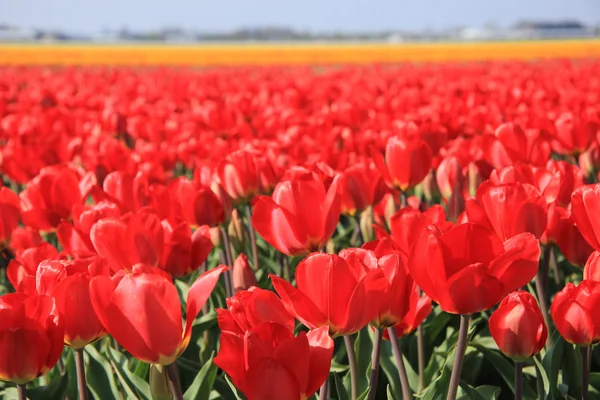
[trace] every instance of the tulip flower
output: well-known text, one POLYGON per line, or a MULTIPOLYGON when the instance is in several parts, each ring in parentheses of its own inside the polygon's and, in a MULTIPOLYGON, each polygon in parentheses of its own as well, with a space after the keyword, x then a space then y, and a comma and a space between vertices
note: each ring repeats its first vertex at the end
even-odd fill
POLYGON ((525 232, 533 234, 536 238, 540 238, 546 228, 547 218, 547 207, 544 199, 537 189, 530 185, 517 182, 507 184, 495 185, 488 181, 480 185, 475 199, 469 199, 466 203, 466 211, 469 222, 476 223, 494 230, 498 237, 504 241, 525 232))
POLYGON ((17 227, 13 232, 10 244, 9 246, 12 251, 18 254, 29 248, 34 247, 44 242, 38 230, 27 227, 17 227))
MULTIPOLYGON (((405 337, 418 328, 429 315, 432 311, 432 306, 431 299, 425 294, 419 295, 419 288, 415 285, 410 294, 409 301, 409 308, 406 315, 404 317, 399 323, 393 326, 398 339, 399 338, 405 337)), ((383 334, 383 338, 386 340, 390 340, 388 331, 386 330, 383 334)))
POLYGON ((193 233, 187 223, 181 220, 162 220, 163 234, 163 249, 161 258, 158 266, 174 277, 178 277, 186 275, 194 271, 202 265, 207 259, 214 247, 211 237, 210 228, 206 225, 197 228, 193 233))
POLYGON ((447 200, 451 198, 455 192, 459 195, 462 195, 462 188, 464 183, 463 179, 462 168, 457 157, 451 156, 443 159, 437 168, 435 174, 436 181, 443 198, 447 200))
POLYGON ((571 202, 571 216, 574 222, 581 234, 590 245, 596 250, 600 250, 600 230, 597 234, 597 228, 600 224, 600 183, 593 185, 586 185, 575 190, 572 195, 571 202))
POLYGON ((230 154, 218 165, 217 172, 218 181, 227 193, 235 203, 242 203, 250 201, 259 191, 260 177, 256 160, 254 154, 245 150, 240 150, 230 154))
MULTIPOLYGON (((537 189, 544 198, 548 205, 556 201, 563 189, 563 184, 569 184, 568 180, 563 179, 563 172, 558 168, 534 167, 530 165, 519 165, 517 166, 511 166, 498 170, 494 170, 490 175, 490 180, 495 186, 499 186, 503 184, 512 184, 517 182, 529 185, 537 189)), ((570 201, 570 193, 568 202, 570 201)))
POLYGON ((413 187, 420 183, 428 174, 432 166, 432 152, 427 142, 421 139, 402 139, 395 137, 389 137, 385 151, 385 161, 380 154, 374 152, 373 157, 376 164, 384 180, 389 187, 403 191, 413 187))
POLYGON ((43 231, 49 231, 55 229, 59 224, 61 220, 69 218, 73 205, 82 204, 83 200, 79 187, 79 175, 72 169, 65 166, 53 166, 42 169, 38 175, 28 183, 25 189, 20 193, 21 213, 24 225, 43 231))
POLYGON ((108 333, 132 355, 142 361, 155 364, 168 365, 175 361, 185 350, 191 337, 192 323, 208 299, 220 276, 228 267, 222 266, 206 272, 199 277, 189 289, 187 300, 185 329, 182 329, 182 319, 181 306, 177 290, 170 277, 163 270, 143 264, 135 264, 130 272, 121 272, 110 278, 106 276, 97 276, 92 279, 90 285, 90 296, 92 304, 98 318, 108 333))
POLYGON ((326 325, 307 333, 302 331, 296 338, 286 327, 275 322, 264 322, 248 330, 243 338, 225 334, 221 336, 221 346, 214 362, 230 376, 232 381, 244 394, 248 400, 277 400, 281 399, 298 400, 311 398, 328 376, 334 347, 333 340, 329 337, 326 325))
POLYGON ((489 324, 490 333, 501 351, 516 362, 522 362, 539 353, 544 346, 548 335, 548 331, 539 307, 535 299, 530 293, 521 290, 512 293, 503 299, 498 308, 490 317, 489 324))
POLYGON ((7 270, 7 277, 15 289, 17 289, 24 278, 30 275, 35 276, 38 266, 42 261, 47 259, 54 260, 60 258, 58 251, 50 244, 46 242, 42 242, 42 243, 17 253, 16 258, 10 261, 7 270))
POLYGON ((443 233, 436 226, 430 226, 421 234, 411 249, 408 263, 411 275, 419 287, 446 312, 457 314, 470 314, 491 308, 509 293, 527 284, 537 273, 540 251, 538 242, 531 233, 521 233, 504 242, 491 230, 480 225, 469 223, 458 225, 443 233))
POLYGON ((225 219, 225 214, 220 200, 214 192, 208 187, 202 187, 198 188, 194 187, 193 183, 180 177, 175 183, 173 190, 173 197, 177 204, 183 217, 191 227, 195 228, 202 225, 207 225, 212 227, 220 225, 225 219))
POLYGON ((289 312, 310 329, 328 326, 330 335, 334 337, 352 334, 361 329, 378 316, 385 298, 389 283, 381 269, 370 269, 354 255, 349 256, 347 260, 332 254, 315 253, 306 257, 297 267, 295 274, 297 289, 286 281, 274 275, 270 276, 274 287, 289 312))
POLYGON ((555 124, 556 132, 555 141, 553 144, 555 151, 565 154, 579 154, 587 149, 596 137, 596 131, 593 125, 582 120, 570 112, 564 112, 556 119, 555 124))
POLYGON ((344 171, 342 180, 341 191, 341 209, 343 214, 353 216, 370 206, 381 201, 387 189, 379 173, 372 163, 361 163, 349 167, 344 171))
POLYGON ((16 194, 6 187, 0 187, 0 248, 6 247, 11 241, 12 234, 18 226, 20 217, 20 203, 19 198, 16 194))
POLYGON ((33 380, 37 377, 45 374, 56 364, 62 353, 63 349, 64 324, 52 297, 44 295, 28 295, 21 293, 12 293, 0 297, 0 320, 3 324, 0 328, 0 380, 9 381, 22 385, 33 380))
POLYGON ((142 173, 132 174, 119 171, 115 171, 108 174, 104 180, 103 185, 103 190, 109 200, 119 205, 122 213, 130 211, 135 211, 148 205, 149 201, 148 194, 148 183, 147 179, 142 173))
POLYGON ((339 218, 341 197, 337 194, 339 179, 337 177, 326 192, 322 182, 310 176, 300 179, 284 181, 277 185, 271 197, 265 196, 256 197, 252 218, 252 223, 258 234, 279 251, 287 255, 300 255, 320 250, 334 233, 339 218))
POLYGON ((577 287, 572 283, 568 283, 554 298, 551 305, 551 314, 557 329, 561 335, 567 342, 583 346, 588 346, 600 341, 600 316, 597 311, 600 306, 600 282, 589 280, 583 280, 577 287))
POLYGON ((600 251, 594 251, 589 257, 585 265, 583 274, 583 278, 587 280, 592 280, 600 283, 600 251))
POLYGON ((246 290, 253 286, 257 286, 258 284, 254 272, 250 266, 247 257, 243 253, 238 256, 233 265, 232 270, 232 279, 233 287, 236 292, 242 290, 246 290))
POLYGON ((547 233, 555 238, 555 242, 565 258, 572 264, 578 266, 584 266, 594 249, 586 239, 582 235, 581 231, 574 223, 572 213, 568 210, 557 206, 554 211, 556 215, 555 218, 555 223, 552 231, 547 233))

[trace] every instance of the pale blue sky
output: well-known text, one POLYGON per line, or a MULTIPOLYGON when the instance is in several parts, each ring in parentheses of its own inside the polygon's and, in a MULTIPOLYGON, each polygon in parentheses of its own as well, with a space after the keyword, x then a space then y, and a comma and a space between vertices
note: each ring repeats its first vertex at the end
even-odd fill
POLYGON ((0 22, 31 28, 58 28, 81 33, 93 33, 105 28, 114 29, 125 27, 135 30, 147 30, 169 26, 176 26, 198 30, 222 30, 269 25, 286 26, 313 31, 403 29, 411 30, 428 28, 441 29, 461 25, 480 26, 487 21, 494 21, 503 26, 509 25, 521 19, 548 19, 575 18, 589 24, 598 24, 600 20, 600 0, 367 0, 170 0, 166 1, 146 0, 0 0, 0 22))

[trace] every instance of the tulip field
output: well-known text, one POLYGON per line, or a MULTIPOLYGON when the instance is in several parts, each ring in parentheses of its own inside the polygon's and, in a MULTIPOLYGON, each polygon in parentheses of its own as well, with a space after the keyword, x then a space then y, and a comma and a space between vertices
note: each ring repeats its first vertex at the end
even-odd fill
POLYGON ((370 65, 306 66, 244 66, 197 69, 181 66, 0 66, 0 399, 283 400, 600 399, 600 281, 600 58, 558 59, 370 65))

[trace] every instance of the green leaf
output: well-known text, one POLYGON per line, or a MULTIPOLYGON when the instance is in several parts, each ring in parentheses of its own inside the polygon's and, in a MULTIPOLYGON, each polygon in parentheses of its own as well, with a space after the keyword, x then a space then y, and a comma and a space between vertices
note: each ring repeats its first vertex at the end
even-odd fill
POLYGON ((148 383, 134 374, 128 367, 129 360, 121 353, 111 347, 107 347, 107 355, 111 363, 126 394, 126 398, 147 399, 147 400, 151 399, 150 389, 148 383))
POLYGON ((478 391, 463 380, 462 379, 460 383, 460 387, 464 393, 458 397, 458 400, 492 400, 492 397, 484 397, 483 394, 478 391))
POLYGON ((550 391, 550 382, 548 376, 544 367, 537 358, 538 357, 533 357, 533 359, 535 363, 536 368, 536 372, 538 375, 538 379, 541 379, 543 383, 544 396, 546 396, 550 391))
MULTIPOLYGON (((27 388, 27 398, 30 400, 62 399, 66 397, 69 383, 69 377, 67 373, 63 375, 58 375, 59 379, 51 379, 48 385, 31 388, 27 388)), ((2 399, 10 400, 14 400, 18 399, 16 385, 5 389, 2 393, 2 399)), ((76 376, 72 378, 76 381, 76 376)))
MULTIPOLYGON (((391 342, 386 340, 382 342, 380 361, 380 366, 387 378, 390 385, 390 389, 396 398, 401 398, 402 389, 394 356, 391 342)), ((414 393, 418 388, 419 380, 418 373, 415 372, 403 353, 403 360, 407 373, 410 388, 414 393)), ((400 342, 399 345, 403 345, 400 342)))
POLYGON ((581 347, 567 343, 565 342, 562 365, 562 378, 564 384, 568 386, 568 394, 576 398, 581 398, 582 386, 582 362, 581 347))
POLYGON ((370 392, 370 387, 367 387, 367 388, 362 394, 357 397, 357 400, 363 400, 367 398, 370 392))
POLYGON ((393 394, 391 390, 391 389, 390 385, 387 385, 386 390, 387 396, 387 400, 396 400, 396 399, 393 394))
POLYGON ((338 400, 349 400, 349 396, 347 391, 343 384, 342 380, 337 373, 334 373, 335 386, 338 400))
MULTIPOLYGON (((372 340, 369 333, 370 327, 368 326, 357 333, 354 342, 354 346, 357 360, 358 376, 358 392, 363 393, 369 385, 369 376, 372 353, 372 340)), ((348 392, 350 388, 350 374, 348 373, 344 379, 344 384, 348 392)))
POLYGON ((217 366, 213 362, 214 354, 213 352, 208 362, 205 363, 198 373, 191 385, 184 394, 184 400, 200 400, 209 398, 211 392, 215 381, 218 370, 217 366))
POLYGON ((64 360, 64 364, 66 372, 71 379, 68 380, 67 395, 71 398, 77 399, 78 395, 78 390, 77 375, 76 364, 73 350, 65 346, 66 352, 66 356, 64 360))
POLYGON ((451 374, 450 368, 444 366, 441 373, 436 380, 433 381, 424 391, 422 396, 422 400, 441 400, 445 399, 448 392, 451 374))
POLYGON ((225 375, 225 380, 233 393, 235 396, 236 400, 242 400, 237 389, 233 383, 231 381, 227 375, 225 375))
POLYGON ((111 364, 106 357, 102 356, 94 346, 89 345, 85 347, 84 358, 86 361, 86 379, 88 388, 93 396, 96 400, 113 399, 121 399, 122 397, 117 385, 111 364))
MULTIPOLYGON (((514 394, 514 382, 515 370, 513 365, 499 352, 491 350, 483 346, 475 344, 470 344, 479 350, 491 365, 493 365, 496 370, 501 376, 507 385, 514 394)), ((535 392, 524 380, 523 385, 523 395, 527 398, 535 398, 536 396, 535 392)))
POLYGON ((542 363, 543 367, 547 374, 549 382, 549 394, 553 396, 558 394, 558 379, 563 357, 565 342, 557 331, 552 340, 552 345, 544 357, 542 363))

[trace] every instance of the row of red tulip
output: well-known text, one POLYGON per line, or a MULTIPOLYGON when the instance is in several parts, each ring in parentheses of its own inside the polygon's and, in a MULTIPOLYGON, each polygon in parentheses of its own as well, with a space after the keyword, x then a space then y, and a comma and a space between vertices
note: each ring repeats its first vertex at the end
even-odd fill
MULTIPOLYGON (((489 330, 500 350, 520 365, 543 350, 553 325, 567 342, 588 347, 600 340, 596 302, 600 300, 600 184, 595 184, 600 166, 600 100, 594 90, 600 83, 594 74, 600 63, 589 62, 576 65, 555 63, 343 69, 322 74, 303 69, 213 71, 68 69, 56 71, 4 69, 0 79, 0 139, 3 143, 0 169, 7 185, 0 188, 0 245, 13 292, 0 297, 0 379, 18 383, 22 395, 25 384, 48 372, 59 361, 65 344, 83 361, 83 350, 108 334, 133 357, 146 363, 165 366, 174 397, 181 397, 175 362, 189 347, 195 317, 216 303, 208 300, 222 278, 227 308, 218 308, 219 351, 214 361, 248 399, 307 399, 321 388, 320 396, 326 396, 336 337, 350 337, 370 325, 375 331, 368 398, 376 398, 381 340, 391 340, 404 398, 411 396, 398 339, 418 329, 437 303, 443 312, 463 315, 452 375, 446 390, 449 399, 456 399, 471 316, 498 306, 489 319, 489 330), (548 264, 554 244, 571 264, 585 267, 581 284, 569 283, 550 300, 548 290, 548 264), (268 276, 276 293, 259 287, 258 275, 267 276, 267 255, 254 233, 280 253, 283 267, 293 257, 306 257, 290 272, 268 276), (355 223, 358 238, 350 248, 338 234, 341 218, 355 223), (176 281, 202 272, 189 288, 183 310, 176 281), (224 265, 207 269, 217 246, 224 265), (536 279, 536 297, 522 289, 536 279), (296 319, 309 330, 298 333, 296 319)), ((360 396, 352 352, 346 341, 353 399, 360 396)))

